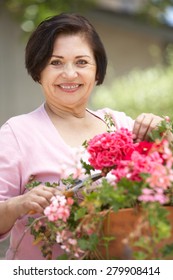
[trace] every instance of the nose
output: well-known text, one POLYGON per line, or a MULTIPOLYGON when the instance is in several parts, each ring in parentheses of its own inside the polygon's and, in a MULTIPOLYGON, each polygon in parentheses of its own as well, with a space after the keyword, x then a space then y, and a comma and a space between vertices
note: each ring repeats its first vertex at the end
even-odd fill
POLYGON ((62 75, 64 78, 73 79, 77 77, 78 75, 76 67, 73 63, 67 63, 66 65, 65 63, 63 70, 62 75))

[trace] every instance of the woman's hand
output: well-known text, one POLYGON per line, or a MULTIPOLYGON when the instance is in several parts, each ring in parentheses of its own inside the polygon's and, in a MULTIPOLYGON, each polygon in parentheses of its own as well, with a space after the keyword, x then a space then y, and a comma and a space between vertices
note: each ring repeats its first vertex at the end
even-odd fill
POLYGON ((47 187, 43 185, 39 185, 39 186, 32 188, 31 190, 24 194, 18 197, 18 205, 17 207, 20 214, 21 215, 23 215, 27 213, 43 213, 44 209, 48 206, 49 206, 52 196, 56 195, 60 193, 56 188, 51 187, 47 187))
POLYGON ((148 136, 152 130, 156 128, 159 123, 164 119, 159 116, 155 115, 151 113, 142 113, 137 117, 135 121, 133 130, 134 138, 135 141, 138 142, 142 141, 147 140, 148 136))
POLYGON ((40 186, 35 187, 29 191, 22 195, 14 197, 0 203, 0 211, 1 215, 0 224, 0 234, 3 234, 9 231, 13 226, 16 221, 19 217, 29 213, 31 214, 36 213, 43 213, 44 209, 50 204, 50 199, 55 195, 60 194, 60 190, 59 192, 56 188, 51 187, 47 187, 43 185, 38 185, 40 186))

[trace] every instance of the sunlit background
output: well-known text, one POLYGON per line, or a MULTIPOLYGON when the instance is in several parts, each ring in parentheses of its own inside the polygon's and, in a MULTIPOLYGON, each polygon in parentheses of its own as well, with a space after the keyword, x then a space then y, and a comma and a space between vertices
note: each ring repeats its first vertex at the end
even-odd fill
POLYGON ((107 106, 120 111, 124 111, 129 115, 134 118, 142 112, 152 112, 161 115, 166 115, 173 116, 172 110, 173 104, 173 33, 173 0, 79 0, 20 0, 1 0, 0 3, 0 114, 0 124, 3 124, 6 120, 12 116, 31 111, 43 102, 42 92, 40 86, 32 81, 25 70, 24 59, 25 44, 30 33, 42 19, 64 11, 77 12, 81 13, 88 17, 98 31, 106 48, 109 63, 106 77, 104 85, 96 87, 90 101, 90 107, 94 109, 107 106))

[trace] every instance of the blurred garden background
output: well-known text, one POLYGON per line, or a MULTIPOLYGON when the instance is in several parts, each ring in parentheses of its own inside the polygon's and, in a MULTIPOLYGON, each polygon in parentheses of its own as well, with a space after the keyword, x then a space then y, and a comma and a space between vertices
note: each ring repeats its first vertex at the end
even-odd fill
MULTIPOLYGON (((25 45, 30 34, 40 21, 50 16, 63 12, 78 12, 86 16, 92 22, 99 34, 105 46, 108 58, 108 68, 105 83, 95 89, 90 101, 90 108, 95 109, 102 107, 109 107, 116 110, 125 112, 129 115, 134 118, 139 114, 143 112, 150 112, 161 115, 168 115, 173 119, 173 8, 173 0, 34 0, 0 0, 0 125, 4 123, 7 119, 15 115, 26 113, 33 110, 43 102, 42 92, 40 86, 32 81, 26 72, 24 59, 25 53, 25 45)), ((0 258, 2 258, 6 248, 1 242, 0 247, 0 258)))
POLYGON ((36 108, 43 100, 42 93, 39 85, 34 83, 27 74, 24 63, 24 54, 26 42, 30 33, 42 19, 61 12, 80 12, 89 18, 98 31, 104 43, 107 52, 109 65, 104 85, 96 87, 95 91, 90 100, 90 107, 94 109, 107 106, 120 111, 124 111, 134 118, 142 112, 152 112, 156 114, 173 116, 172 110, 173 104, 173 0, 48 0, 0 0, 0 95, 1 99, 0 106, 0 125, 6 121, 9 117, 30 111, 36 108))

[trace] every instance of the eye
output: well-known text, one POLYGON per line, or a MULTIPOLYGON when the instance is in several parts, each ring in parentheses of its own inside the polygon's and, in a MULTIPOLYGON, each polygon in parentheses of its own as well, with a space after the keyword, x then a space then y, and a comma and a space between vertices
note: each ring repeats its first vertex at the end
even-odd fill
POLYGON ((79 60, 75 63, 80 66, 84 66, 88 64, 88 62, 86 60, 82 59, 79 60))
POLYGON ((49 63, 52 65, 57 66, 61 66, 62 64, 62 62, 61 61, 56 59, 57 60, 53 60, 49 63))

